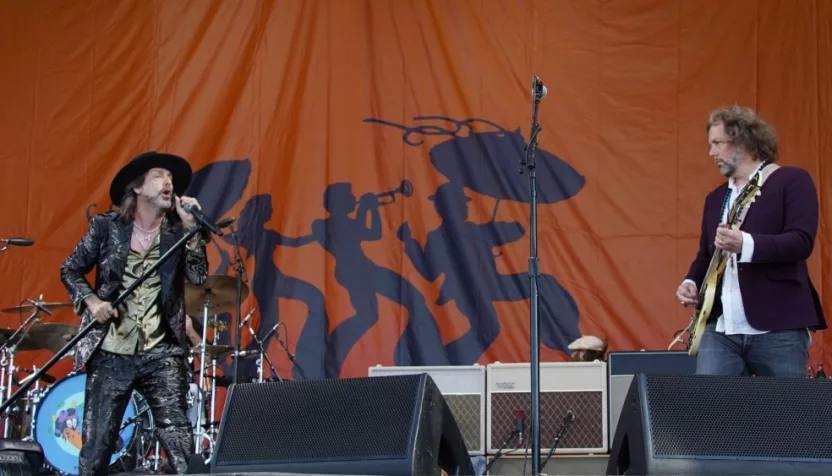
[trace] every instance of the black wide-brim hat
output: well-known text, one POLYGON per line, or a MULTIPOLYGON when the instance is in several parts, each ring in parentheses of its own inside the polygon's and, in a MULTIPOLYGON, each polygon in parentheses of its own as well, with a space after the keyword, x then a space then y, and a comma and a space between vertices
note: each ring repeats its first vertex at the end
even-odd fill
POLYGON ((149 151, 136 156, 121 169, 112 180, 109 193, 113 205, 119 205, 129 184, 139 176, 154 168, 162 168, 167 170, 172 174, 173 184, 173 193, 180 196, 188 189, 192 176, 192 169, 190 165, 184 158, 172 154, 149 151))

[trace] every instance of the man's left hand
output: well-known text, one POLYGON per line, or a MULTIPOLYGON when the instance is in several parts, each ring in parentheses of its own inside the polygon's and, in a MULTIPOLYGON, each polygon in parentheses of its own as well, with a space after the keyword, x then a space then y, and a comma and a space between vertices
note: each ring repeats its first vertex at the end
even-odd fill
POLYGON ((189 229, 196 225, 196 218, 191 213, 184 210, 183 205, 190 205, 195 208, 201 210, 201 206, 195 198, 182 196, 184 197, 175 196, 175 204, 176 210, 183 223, 184 229, 189 229))
POLYGON ((738 229, 729 227, 728 225, 723 223, 719 225, 716 232, 715 245, 717 248, 734 253, 741 253, 742 250, 743 238, 742 232, 738 229))

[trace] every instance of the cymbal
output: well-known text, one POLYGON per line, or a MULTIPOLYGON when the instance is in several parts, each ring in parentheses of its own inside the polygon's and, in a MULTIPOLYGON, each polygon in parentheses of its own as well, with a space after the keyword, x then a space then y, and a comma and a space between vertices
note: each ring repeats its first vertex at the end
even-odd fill
MULTIPOLYGON (((205 350, 206 357, 211 358, 216 358, 230 354, 234 352, 234 347, 229 345, 206 345, 205 350)), ((191 348, 191 353, 195 355, 201 355, 202 351, 201 345, 191 348)))
MULTIPOLYGON (((211 275, 205 284, 201 286, 186 284, 185 291, 185 305, 187 314, 193 316, 200 316, 204 314, 205 305, 207 300, 209 314, 217 314, 235 309, 237 294, 237 278, 225 275, 211 275)), ((247 298, 249 291, 247 284, 242 283, 241 303, 247 298)))
POLYGON ((208 323, 207 327, 210 328, 214 329, 218 332, 224 332, 228 330, 228 325, 226 322, 218 320, 209 320, 208 323))
MULTIPOLYGON (((24 304, 22 305, 0 309, 0 312, 7 313, 32 312, 36 309, 34 305, 30 304, 24 304)), ((49 311, 56 309, 67 308, 71 308, 73 307, 72 303, 48 303, 44 302, 38 304, 49 311)))
MULTIPOLYGON (((80 326, 60 323, 43 323, 31 327, 23 339, 19 341, 17 349, 21 351, 30 350, 48 350, 52 352, 59 352, 77 332, 80 326)), ((0 343, 5 343, 16 331, 16 329, 0 329, 0 343)))

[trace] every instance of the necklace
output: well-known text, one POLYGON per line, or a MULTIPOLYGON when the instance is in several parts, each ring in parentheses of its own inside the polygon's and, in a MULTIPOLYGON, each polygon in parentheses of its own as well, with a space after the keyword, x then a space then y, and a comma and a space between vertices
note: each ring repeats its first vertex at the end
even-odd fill
POLYGON ((161 225, 161 223, 151 230, 147 230, 141 227, 138 223, 134 222, 134 232, 137 231, 139 232, 136 237, 145 249, 149 247, 151 240, 155 238, 155 236, 159 229, 161 225))

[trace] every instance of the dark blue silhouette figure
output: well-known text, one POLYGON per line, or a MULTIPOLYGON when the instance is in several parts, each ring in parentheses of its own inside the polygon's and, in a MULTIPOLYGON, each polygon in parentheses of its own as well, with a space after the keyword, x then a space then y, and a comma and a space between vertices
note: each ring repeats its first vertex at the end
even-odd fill
MULTIPOLYGON (((519 222, 491 222, 478 224, 468 221, 468 198, 462 188, 452 183, 447 183, 440 186, 431 198, 443 224, 428 234, 424 249, 410 234, 409 224, 404 223, 397 234, 405 244, 406 253, 422 276, 429 281, 435 281, 441 274, 445 276, 437 302, 440 306, 454 300, 460 312, 470 321, 470 329, 462 337, 444 346, 454 365, 467 365, 475 363, 497 337, 500 331, 500 323, 493 302, 517 301, 530 298, 528 273, 505 275, 499 274, 493 248, 521 239, 526 231, 519 222)), ((580 336, 577 324, 578 312, 574 301, 552 276, 541 273, 539 280, 541 298, 541 337, 544 344, 553 349, 566 350, 568 343, 580 336)))
MULTIPOLYGON (((431 198, 443 224, 428 234, 424 249, 412 237, 407 222, 399 229, 398 236, 405 244, 406 253, 425 280, 433 281, 443 274, 445 278, 437 305, 453 301, 470 322, 471 328, 465 335, 447 345, 446 349, 453 363, 460 365, 475 363, 500 332, 500 324, 493 305, 494 301, 518 301, 530 298, 529 278, 527 273, 504 275, 498 273, 493 248, 520 239, 526 232, 520 223, 495 222, 496 206, 490 223, 476 224, 468 221, 467 198, 463 186, 499 200, 530 201, 528 176, 519 173, 524 141, 519 131, 510 132, 489 121, 478 119, 458 121, 443 117, 422 117, 417 119, 437 119, 453 123, 451 129, 427 124, 412 128, 377 119, 368 119, 364 122, 380 123, 404 130, 403 141, 414 146, 423 143, 411 140, 411 135, 418 133, 425 135, 447 135, 454 138, 433 147, 430 152, 431 163, 452 182, 440 186, 431 198), (498 131, 473 133, 472 122, 482 122, 496 127, 498 131), (459 134, 464 130, 470 133, 464 137, 459 134)), ((551 275, 541 274, 538 280, 540 295, 541 340, 547 347, 566 352, 568 343, 581 335, 578 328, 579 311, 573 298, 551 275)), ((586 180, 565 162, 547 151, 537 149, 538 199, 541 204, 549 204, 568 199, 578 193, 586 180)))
POLYGON ((351 303, 356 313, 337 326, 329 336, 327 345, 326 370, 336 369, 339 373, 348 354, 357 342, 380 319, 376 293, 398 303, 408 311, 408 320, 401 338, 396 347, 394 358, 396 365, 448 365, 443 349, 440 331, 419 290, 409 282, 393 271, 377 265, 365 256, 361 246, 362 242, 379 240, 381 236, 381 223, 378 208, 380 204, 377 195, 370 193, 366 194, 357 202, 349 183, 333 183, 324 191, 324 207, 329 213, 329 218, 313 221, 311 235, 297 239, 299 243, 310 239, 315 241, 335 258, 335 279, 349 292, 351 303), (357 209, 356 218, 350 218, 350 214, 357 209), (368 215, 370 219, 370 226, 366 225, 368 215))
MULTIPOLYGON (((252 168, 250 159, 216 161, 194 171, 191 182, 184 195, 197 197, 204 215, 215 222, 221 220, 241 199, 249 182, 252 168)), ((220 258, 212 274, 236 276, 235 270, 231 265, 233 256, 219 245, 221 239, 212 234, 209 246, 217 252, 220 258)), ((235 335, 231 333, 236 328, 233 323, 232 315, 237 313, 235 309, 230 312, 224 312, 217 315, 216 319, 225 323, 230 331, 219 333, 218 345, 233 345, 235 335)), ((194 328, 197 333, 202 334, 202 311, 187 310, 189 314, 196 316, 193 320, 194 328)), ((225 375, 231 375, 233 371, 230 359, 224 359, 217 364, 225 375)), ((229 230, 225 229, 226 237, 229 230)))
MULTIPOLYGON (((325 367, 326 342, 329 326, 324 295, 313 285, 305 281, 285 275, 275 264, 273 257, 278 245, 296 247, 313 242, 312 237, 293 238, 283 236, 273 230, 266 229, 265 224, 272 218, 272 205, 270 195, 255 195, 247 201, 239 217, 239 229, 237 235, 239 246, 255 257, 255 266, 251 289, 257 301, 261 318, 260 326, 257 332, 258 338, 262 341, 274 325, 279 322, 278 298, 294 299, 305 303, 308 309, 308 315, 296 345, 293 372, 293 379, 316 379, 338 377, 338 372, 335 366, 325 367)), ((241 375, 248 375, 250 364, 240 362, 241 375)), ((268 340, 263 342, 264 348, 268 347, 268 340)))

